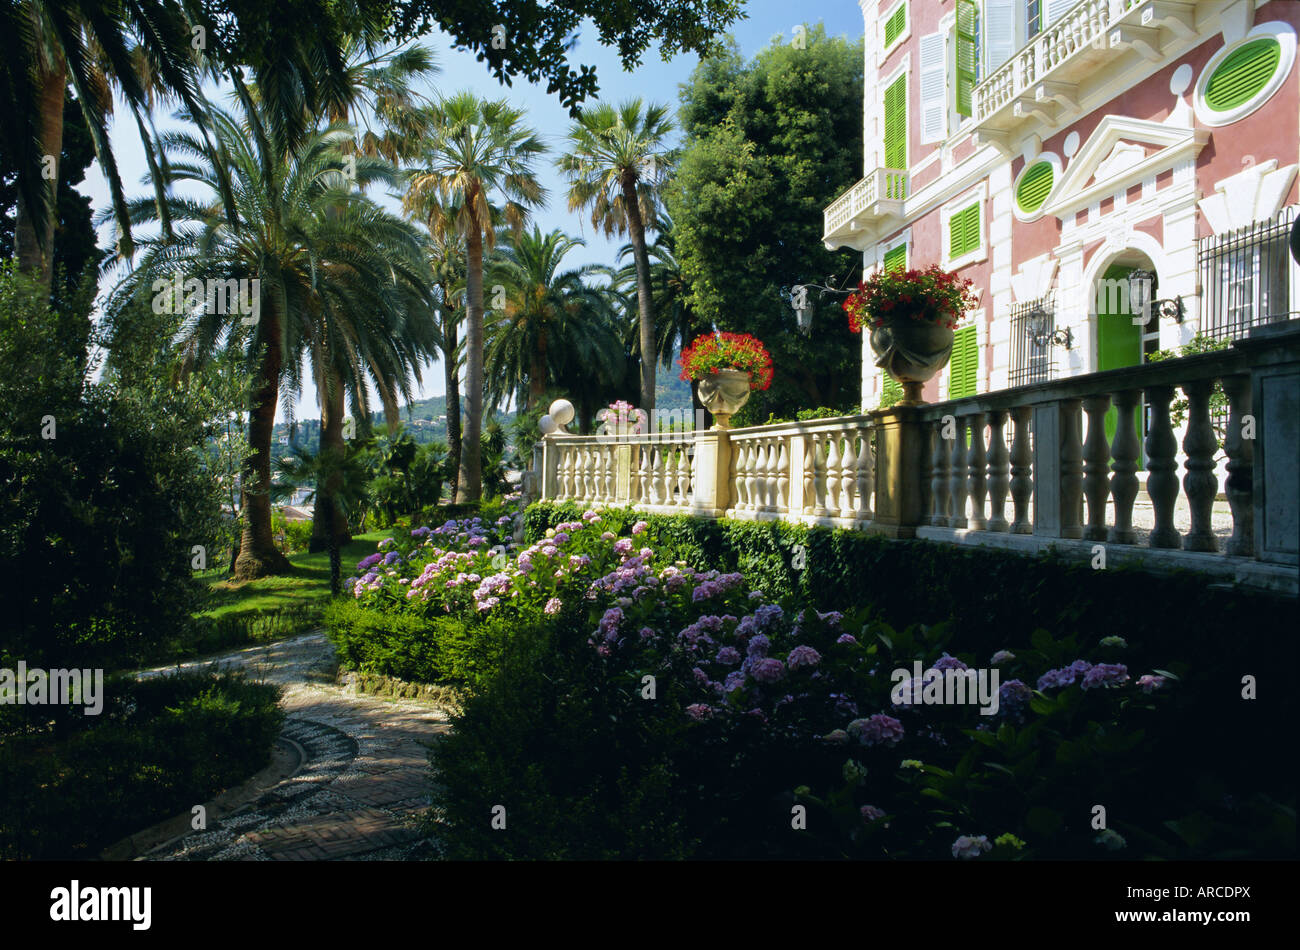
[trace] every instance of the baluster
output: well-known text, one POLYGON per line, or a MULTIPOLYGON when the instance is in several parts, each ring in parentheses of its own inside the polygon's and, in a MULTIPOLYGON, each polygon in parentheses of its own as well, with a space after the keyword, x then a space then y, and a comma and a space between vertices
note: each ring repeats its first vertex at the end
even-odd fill
POLYGON ((967 525, 970 530, 987 530, 987 522, 985 515, 986 479, 986 455, 984 443, 985 414, 980 411, 969 416, 970 428, 970 446, 967 455, 967 477, 970 508, 967 525))
POLYGON ((584 445, 575 449, 577 457, 575 476, 575 500, 586 502, 590 497, 590 483, 588 469, 588 450, 584 445))
POLYGON ((839 490, 841 478, 840 467, 840 449, 838 436, 832 433, 826 436, 828 445, 825 464, 825 509, 823 514, 834 517, 839 514, 838 508, 839 490))
POLYGON ((768 470, 770 462, 771 447, 767 439, 759 439, 757 443, 757 455, 754 472, 755 484, 756 510, 763 511, 770 507, 771 501, 768 490, 768 470))
POLYGON ((766 499, 766 505, 769 510, 775 511, 779 508, 778 471, 778 459, 782 442, 779 437, 773 437, 767 441, 767 463, 765 469, 766 499))
POLYGON ((660 472, 662 464, 662 455, 659 446, 655 444, 649 466, 647 483, 649 496, 649 504, 658 505, 662 503, 662 498, 660 478, 660 472))
POLYGON ((1229 420, 1224 442, 1225 451, 1228 457, 1225 492, 1233 518, 1233 532, 1226 545, 1226 554, 1241 557, 1255 557, 1253 487, 1253 441, 1243 437, 1246 416, 1252 414, 1252 393, 1250 376, 1244 375, 1223 377, 1221 383, 1229 401, 1229 420))
POLYGON ((827 514, 826 500, 827 478, 824 450, 824 439, 820 436, 814 435, 809 438, 814 444, 814 482, 815 504, 814 513, 818 516, 823 516, 827 514))
POLYGON ((790 482, 789 469, 790 457, 788 449, 788 436, 780 438, 777 462, 776 486, 777 490, 776 505, 779 513, 787 513, 789 508, 789 490, 790 482))
POLYGON ((758 469, 761 459, 761 446, 758 439, 752 439, 747 442, 746 465, 746 474, 747 508, 751 511, 759 511, 762 503, 759 492, 760 487, 758 473, 758 469))
POLYGON ((752 471, 754 460, 754 447, 751 441, 747 440, 742 443, 740 451, 740 466, 738 470, 738 486, 742 502, 739 507, 743 510, 751 510, 755 507, 752 484, 752 471))
POLYGON ((804 441, 805 447, 803 469, 803 514, 811 514, 815 509, 815 462, 816 458, 815 437, 807 434, 804 441))
POLYGON ((1031 534, 1033 530, 1030 505, 1033 488, 1029 431, 1032 418, 1032 406, 1017 406, 1010 411, 1014 424, 1014 434, 1010 453, 1011 469, 1010 489, 1013 503, 1013 520, 1009 531, 1014 534, 1031 534))
POLYGON ((632 468, 632 503, 636 505, 643 504, 646 499, 646 481, 648 473, 647 465, 649 450, 649 444, 640 444, 636 450, 636 463, 632 468))
POLYGON ((1084 462, 1083 492, 1087 499, 1088 523, 1083 535, 1087 540, 1105 541, 1107 537, 1106 516, 1106 505, 1109 492, 1107 477, 1110 455, 1110 448, 1106 439, 1104 419, 1110 404, 1110 395, 1090 396, 1082 402, 1088 421, 1088 432, 1083 452, 1084 462))
POLYGON ((841 472, 839 502, 838 508, 840 517, 853 520, 855 509, 854 493, 857 486, 857 473, 856 430, 849 430, 846 435, 836 437, 841 443, 841 472))
POLYGON ((1155 526, 1150 535, 1149 543, 1152 548, 1182 548, 1182 539, 1174 524, 1174 509, 1178 494, 1177 464, 1176 459, 1177 445, 1169 417, 1169 406, 1174 394, 1173 386, 1153 386, 1145 390, 1146 401, 1152 410, 1151 426, 1145 441, 1147 460, 1147 492, 1152 502, 1155 515, 1155 526))
POLYGON ((692 465, 687 444, 683 443, 680 447, 678 456, 677 477, 677 488, 678 492, 677 505, 685 507, 690 506, 692 499, 691 495, 692 465))
POLYGON ((853 516, 860 522, 865 523, 873 521, 874 485, 874 468, 875 462, 871 443, 873 430, 869 428, 859 429, 860 446, 856 462, 857 469, 856 500, 856 509, 853 516))
POLYGON ((602 501, 608 504, 615 502, 616 492, 616 468, 614 448, 610 443, 601 446, 599 450, 602 457, 602 465, 604 477, 604 488, 602 501))
POLYGON ((1082 466, 1081 403, 1076 399, 1068 399, 1061 402, 1058 414, 1060 421, 1060 530, 1062 538, 1079 539, 1084 535, 1080 520, 1082 509, 1082 466))
POLYGON ((989 413, 990 431, 990 447, 988 459, 988 483, 990 506, 990 515, 987 527, 989 531, 1000 532, 1009 532, 1009 525, 1005 518, 1005 503, 1009 488, 1009 456, 1004 432, 1007 415, 1006 410, 994 410, 989 413))
POLYGON ((966 528, 968 524, 966 513, 967 473, 966 460, 968 453, 966 442, 966 432, 969 419, 964 416, 956 416, 955 421, 955 437, 952 443, 950 477, 949 481, 952 507, 948 526, 955 528, 966 528))
POLYGON ((933 428, 933 446, 931 483, 932 513, 930 523, 935 526, 948 526, 949 479, 951 445, 949 440, 944 437, 944 424, 941 418, 935 422, 933 428))
POLYGON ((1113 399, 1117 414, 1116 432, 1111 449, 1113 458, 1110 485, 1115 515, 1115 523, 1109 531, 1108 540, 1112 543, 1134 544, 1137 536, 1132 527, 1132 512, 1138 489, 1138 480, 1136 476, 1139 447, 1134 418, 1134 410, 1138 403, 1139 393, 1135 389, 1114 394, 1113 399))
POLYGON ((1213 391, 1213 379, 1193 381, 1181 387, 1188 398, 1189 416, 1187 429, 1183 442, 1186 457, 1183 485, 1189 503, 1191 519, 1190 529, 1184 540, 1183 549, 1194 551, 1218 551, 1218 545, 1212 527, 1212 510, 1219 483, 1214 471, 1214 457, 1218 444, 1210 415, 1210 398, 1213 391))
POLYGON ((569 475, 568 470, 570 451, 567 447, 560 447, 559 452, 559 462, 557 470, 557 501, 563 502, 569 499, 569 475))

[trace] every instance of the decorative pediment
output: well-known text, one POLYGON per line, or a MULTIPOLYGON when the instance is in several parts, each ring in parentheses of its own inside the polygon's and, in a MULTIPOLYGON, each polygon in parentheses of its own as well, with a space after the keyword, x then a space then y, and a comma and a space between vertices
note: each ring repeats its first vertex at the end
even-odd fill
POLYGON ((1106 197, 1171 168, 1178 162, 1194 157, 1209 139, 1209 132, 1184 126, 1109 114, 1104 118, 1073 158, 1043 211, 1064 219, 1106 197))
POLYGON ((1281 208, 1300 167, 1295 163, 1280 167, 1277 159, 1246 167, 1242 172, 1217 181, 1214 194, 1200 200, 1199 206, 1216 234, 1221 234, 1263 220, 1271 220, 1281 208))

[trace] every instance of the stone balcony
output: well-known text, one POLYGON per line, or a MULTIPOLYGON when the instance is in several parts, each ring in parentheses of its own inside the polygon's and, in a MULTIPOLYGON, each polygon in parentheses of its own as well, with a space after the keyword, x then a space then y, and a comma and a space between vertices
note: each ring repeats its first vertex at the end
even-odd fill
POLYGON ((1045 133, 1078 113, 1080 103, 1092 88, 1105 82, 1125 60, 1144 59, 1156 63, 1166 58, 1163 50, 1172 38, 1196 35, 1197 4, 1170 0, 1087 0, 1080 2, 979 83, 973 90, 973 123, 980 139, 1010 148, 1029 132, 1045 133))
POLYGON ((830 251, 845 245, 862 251, 865 244, 863 237, 868 225, 875 225, 891 218, 902 218, 903 204, 908 194, 908 172, 895 169, 877 168, 841 195, 824 210, 823 242, 830 251))
POLYGON ((1216 580, 1297 596, 1300 582, 1300 320, 1260 328, 1228 350, 1032 385, 931 405, 901 406, 838 419, 623 438, 554 434, 539 442, 534 454, 534 495, 595 506, 630 505, 646 511, 749 520, 786 520, 945 543, 991 546, 1024 553, 1048 550, 1095 565, 1100 551, 1106 567, 1128 563, 1149 570, 1193 570, 1216 580), (1231 404, 1226 438, 1227 474, 1221 486, 1213 458, 1220 448, 1211 419, 1209 398, 1219 382, 1231 404), (1177 389, 1190 404, 1180 451, 1169 411, 1177 389), (1144 400, 1149 410, 1149 430, 1140 444, 1133 411, 1144 400), (1112 405, 1119 410, 1114 438, 1107 438, 1103 421, 1112 405), (1229 511, 1214 511, 1221 493, 1229 511), (1137 477, 1145 457, 1145 487, 1137 477), (1136 504, 1142 488, 1150 505, 1136 504))

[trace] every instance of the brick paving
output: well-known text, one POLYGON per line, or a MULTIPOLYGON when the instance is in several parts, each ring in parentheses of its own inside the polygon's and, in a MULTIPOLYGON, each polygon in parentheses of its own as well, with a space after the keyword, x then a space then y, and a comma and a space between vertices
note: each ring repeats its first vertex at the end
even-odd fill
MULTIPOLYGON (((215 666, 244 669, 251 675, 286 687, 282 703, 288 717, 280 741, 302 752, 303 762, 292 776, 202 831, 196 831, 144 855, 143 860, 256 860, 261 861, 406 860, 437 856, 438 846, 420 827, 431 800, 427 744, 450 727, 446 711, 429 702, 361 696, 333 682, 333 647, 322 633, 314 633, 266 647, 252 648, 182 667, 215 666)), ((143 674, 157 675, 172 667, 143 674)))

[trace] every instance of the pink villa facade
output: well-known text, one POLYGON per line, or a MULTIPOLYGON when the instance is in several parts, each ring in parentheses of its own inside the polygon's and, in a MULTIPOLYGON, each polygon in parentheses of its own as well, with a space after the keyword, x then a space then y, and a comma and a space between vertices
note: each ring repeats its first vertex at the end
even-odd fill
MULTIPOLYGON (((1248 0, 1177 2, 1170 0, 861 0, 865 24, 864 178, 825 210, 824 244, 861 250, 866 275, 884 266, 943 266, 973 280, 979 301, 959 331, 953 363, 925 386, 924 399, 933 402, 1140 363, 1155 349, 1175 349, 1199 332, 1221 340, 1245 337, 1255 325, 1286 320, 1300 313, 1300 273, 1287 251, 1287 232, 1296 212, 1300 127, 1300 77, 1295 62, 1300 3, 1248 0), (1158 300, 1181 301, 1135 319, 1127 298, 1116 299, 1132 268, 1154 272, 1158 300)), ((890 392, 863 335, 862 408, 876 408, 890 392)))

